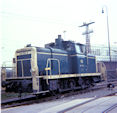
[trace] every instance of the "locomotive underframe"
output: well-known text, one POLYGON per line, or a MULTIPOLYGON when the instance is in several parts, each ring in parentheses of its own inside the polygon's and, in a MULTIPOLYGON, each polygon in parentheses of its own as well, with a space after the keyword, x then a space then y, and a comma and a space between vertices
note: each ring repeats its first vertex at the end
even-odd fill
POLYGON ((6 81, 4 85, 6 86, 6 92, 15 92, 18 93, 16 92, 20 93, 27 92, 32 93, 33 89, 32 88, 32 78, 30 77, 26 78, 18 78, 6 79, 6 81))
POLYGON ((73 74, 57 75, 52 75, 40 77, 37 77, 37 82, 40 84, 38 84, 39 86, 37 90, 33 90, 34 95, 35 94, 38 93, 42 93, 48 91, 46 92, 51 91, 56 91, 60 92, 65 91, 78 89, 82 89, 92 86, 94 86, 94 84, 101 81, 101 73, 86 73, 84 74, 73 74))
POLYGON ((33 82, 32 78, 18 78, 10 79, 6 79, 6 87, 7 85, 6 90, 8 92, 18 92, 20 93, 27 92, 35 94, 46 93, 44 92, 56 91, 61 92, 70 90, 83 89, 94 85, 96 82, 100 82, 101 81, 101 77, 100 75, 102 74, 98 73, 89 73, 91 74, 86 73, 88 74, 83 75, 85 74, 73 74, 57 75, 41 76, 35 76, 37 80, 38 83, 35 84, 37 84, 39 89, 35 90, 33 88, 34 83, 33 82))

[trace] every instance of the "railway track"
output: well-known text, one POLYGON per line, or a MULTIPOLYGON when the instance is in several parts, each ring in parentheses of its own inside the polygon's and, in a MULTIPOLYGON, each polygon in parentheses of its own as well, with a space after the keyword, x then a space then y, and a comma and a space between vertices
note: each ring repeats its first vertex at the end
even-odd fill
MULTIPOLYGON (((4 100, 1 104, 2 106, 0 107, 5 108, 6 108, 18 106, 27 105, 35 103, 39 103, 52 100, 60 98, 69 97, 69 96, 78 95, 89 92, 97 90, 104 88, 107 88, 107 84, 109 83, 102 82, 104 83, 99 83, 97 84, 93 87, 88 88, 83 90, 78 90, 66 92, 61 93, 57 94, 54 93, 54 94, 47 93, 47 94, 39 96, 31 95, 24 97, 12 99, 5 101, 4 100)), ((115 85, 116 87, 117 85, 117 81, 113 81, 115 82, 110 82, 110 83, 115 85)))
POLYGON ((108 113, 117 107, 117 104, 115 104, 113 105, 107 109, 102 112, 103 113, 108 113))
POLYGON ((101 113, 108 113, 117 107, 117 103, 115 103, 115 104, 108 107, 104 110, 102 110, 102 112, 99 106, 101 106, 103 108, 104 107, 104 103, 106 103, 110 100, 112 99, 108 97, 111 96, 115 96, 117 93, 117 92, 115 92, 101 97, 97 97, 90 100, 82 103, 68 108, 58 112, 59 113, 73 113, 71 112, 76 113, 77 112, 78 113, 82 113, 80 112, 85 113, 92 113, 90 112, 95 111, 95 113, 98 113, 98 111, 97 109, 100 109, 101 113), (104 98, 107 97, 107 99, 104 98), (93 104, 94 103, 96 104, 93 104))

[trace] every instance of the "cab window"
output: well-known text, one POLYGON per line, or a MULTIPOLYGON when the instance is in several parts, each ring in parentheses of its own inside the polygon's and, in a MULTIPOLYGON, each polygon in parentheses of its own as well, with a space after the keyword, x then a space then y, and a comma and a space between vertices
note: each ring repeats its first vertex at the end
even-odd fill
POLYGON ((85 46, 83 45, 78 44, 80 45, 75 45, 76 50, 76 54, 77 53, 85 54, 85 46))
POLYGON ((75 46, 76 50, 76 53, 82 53, 79 45, 77 45, 75 46))

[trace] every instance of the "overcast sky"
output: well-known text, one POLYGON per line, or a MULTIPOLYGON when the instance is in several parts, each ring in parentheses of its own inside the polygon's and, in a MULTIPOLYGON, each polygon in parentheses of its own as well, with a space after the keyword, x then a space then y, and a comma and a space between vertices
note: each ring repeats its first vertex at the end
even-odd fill
POLYGON ((103 44, 107 45, 108 44, 107 37, 107 23, 106 25, 107 19, 107 14, 106 9, 104 6, 106 5, 108 10, 109 24, 110 34, 110 38, 111 44, 114 44, 117 40, 117 12, 116 14, 117 8, 117 0, 1 0, 0 16, 1 20, 0 36, 1 44, 0 43, 1 49, 1 53, 2 63, 5 61, 11 61, 14 56, 16 49, 23 48, 25 45, 30 44, 41 47, 43 47, 45 43, 53 42, 55 38, 57 38, 57 34, 61 34, 64 39, 67 40, 71 40, 82 43, 85 43, 85 36, 82 36, 82 32, 84 32, 86 28, 79 28, 78 26, 82 25, 84 21, 85 22, 96 22, 90 26, 90 30, 91 28, 95 32, 90 35, 91 39, 91 43, 92 45, 97 44, 103 44), (104 7, 105 13, 103 14, 101 13, 102 7, 104 7), (66 31, 65 36, 64 38, 64 33, 63 33, 64 29, 66 31))

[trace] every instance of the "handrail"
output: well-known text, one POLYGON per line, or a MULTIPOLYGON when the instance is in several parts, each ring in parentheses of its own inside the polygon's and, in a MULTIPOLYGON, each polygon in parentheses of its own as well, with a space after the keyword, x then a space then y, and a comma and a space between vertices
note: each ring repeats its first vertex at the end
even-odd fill
POLYGON ((48 79, 48 72, 50 69, 50 75, 52 75, 51 66, 51 61, 57 61, 58 63, 58 67, 59 75, 60 77, 60 63, 59 59, 49 58, 47 60, 46 68, 45 68, 47 79, 46 78, 46 83, 49 84, 48 79), (48 67, 49 61, 50 63, 50 67, 48 67))

